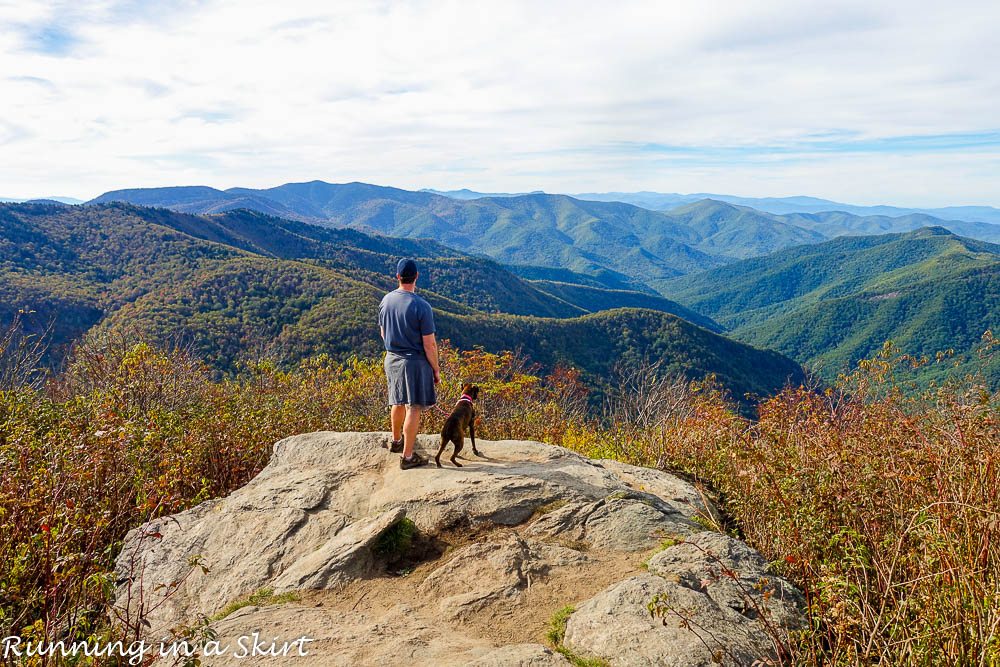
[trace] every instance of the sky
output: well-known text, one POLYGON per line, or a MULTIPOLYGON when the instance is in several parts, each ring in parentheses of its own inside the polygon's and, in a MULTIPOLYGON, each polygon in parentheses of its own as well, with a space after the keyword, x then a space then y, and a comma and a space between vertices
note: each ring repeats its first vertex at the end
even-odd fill
POLYGON ((673 1, 535 2, 356 2, 129 0, 42 2, 0 0, 0 195, 10 197, 68 196, 88 199, 111 189, 176 185, 268 187, 294 181, 365 182, 408 188, 573 192, 625 191, 708 192, 749 196, 813 195, 850 203, 911 206, 1000 205, 1000 6, 995 0, 938 2, 673 1))

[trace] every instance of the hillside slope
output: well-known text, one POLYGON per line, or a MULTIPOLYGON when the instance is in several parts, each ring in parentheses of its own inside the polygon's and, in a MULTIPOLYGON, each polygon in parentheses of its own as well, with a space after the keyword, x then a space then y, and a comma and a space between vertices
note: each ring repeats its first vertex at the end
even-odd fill
MULTIPOLYGON (((337 358, 377 356, 382 350, 373 316, 383 291, 330 270, 302 263, 248 258, 197 274, 167 290, 150 293, 112 314, 102 325, 111 329, 135 327, 157 341, 169 341, 179 336, 218 368, 231 369, 246 353, 268 348, 292 362, 323 352, 337 358)), ((580 317, 559 319, 456 312, 442 307, 439 301, 425 293, 437 310, 436 321, 439 336, 466 350, 477 346, 489 351, 518 350, 547 369, 563 363, 583 370, 590 385, 600 385, 616 364, 663 360, 664 371, 699 378, 712 374, 739 399, 748 393, 766 395, 802 379, 800 368, 784 356, 736 342, 669 314, 639 309, 619 309, 580 317)))
MULTIPOLYGON (((470 305, 480 299, 504 297, 492 275, 500 266, 446 249, 435 243, 369 236, 353 230, 330 230, 241 211, 206 217, 120 205, 72 208, 24 205, 0 207, 4 223, 0 232, 0 280, 14 307, 32 310, 39 304, 63 304, 73 326, 66 330, 60 317, 55 322, 62 340, 70 341, 94 325, 102 330, 134 330, 157 342, 184 342, 221 371, 231 370, 243 358, 271 348, 290 361, 325 352, 341 359, 379 354, 380 344, 374 315, 379 299, 390 284, 391 266, 398 254, 449 254, 421 259, 439 292, 421 289, 437 310, 440 335, 463 347, 481 346, 492 352, 519 348, 547 367, 563 362, 582 368, 595 382, 617 362, 663 357, 667 368, 696 378, 712 372, 739 397, 748 392, 767 394, 802 376, 798 366, 782 356, 733 342, 670 314, 648 310, 615 310, 579 317, 527 317, 487 311, 470 305), (36 289, 18 289, 31 281, 36 289)), ((537 303, 573 315, 589 310, 507 274, 512 290, 537 297, 537 303)), ((609 306, 608 295, 599 291, 591 296, 609 306)), ((577 302, 587 305, 587 294, 578 294, 577 302)))
POLYGON ((790 249, 762 258, 749 259, 712 271, 665 282, 662 288, 675 299, 705 313, 731 329, 733 337, 781 351, 800 361, 821 365, 829 375, 877 350, 886 339, 893 339, 905 352, 930 355, 949 348, 968 354, 986 330, 1000 331, 1000 246, 956 236, 942 228, 932 227, 902 234, 861 237, 842 237, 825 243, 790 249))
POLYGON ((843 212, 834 211, 808 214, 792 214, 781 216, 781 219, 792 225, 818 232, 829 238, 845 235, 870 235, 913 231, 925 227, 942 227, 957 235, 993 243, 1000 243, 1000 225, 986 222, 954 220, 944 220, 921 213, 913 213, 892 217, 881 215, 858 216, 843 212))
POLYGON ((732 260, 768 254, 782 249, 844 235, 904 232, 927 226, 943 226, 956 234, 1000 243, 1000 225, 958 220, 942 220, 916 212, 898 216, 861 216, 841 211, 771 213, 743 206, 754 201, 723 196, 724 201, 703 196, 681 196, 638 193, 636 197, 621 197, 638 205, 617 201, 610 195, 600 201, 540 193, 455 198, 426 191, 416 192, 361 183, 334 184, 314 181, 305 183, 291 183, 267 189, 234 188, 224 191, 201 187, 165 188, 115 191, 99 196, 94 202, 124 201, 200 214, 245 208, 279 216, 337 226, 350 226, 409 238, 432 238, 464 251, 486 254, 506 264, 531 265, 592 275, 608 272, 649 284, 678 275, 715 267, 732 260), (673 206, 669 210, 653 211, 668 202, 673 206))
POLYGON ((334 226, 348 226, 398 237, 434 239, 458 250, 486 254, 502 262, 564 268, 590 275, 606 269, 630 276, 668 277, 717 265, 721 261, 693 247, 700 238, 692 230, 662 214, 625 204, 580 201, 561 195, 539 194, 460 200, 427 192, 415 192, 360 183, 334 184, 317 181, 305 183, 292 183, 264 190, 236 188, 224 192, 207 188, 159 188, 109 192, 95 199, 95 203, 118 201, 157 206, 188 212, 217 212, 241 207, 334 226))
MULTIPOLYGON (((712 199, 743 207, 749 207, 759 211, 781 215, 808 213, 840 212, 862 217, 877 216, 896 218, 916 214, 933 217, 937 220, 977 222, 1000 224, 1000 209, 989 206, 952 206, 924 209, 882 205, 866 206, 854 205, 806 196, 776 197, 744 197, 721 194, 702 193, 688 194, 645 192, 608 192, 604 193, 584 193, 571 195, 577 198, 598 201, 615 201, 632 204, 653 210, 668 210, 705 199, 712 199)), ((462 196, 455 193, 441 192, 449 196, 462 196)), ((478 193, 468 193, 475 196, 488 196, 478 193)))
POLYGON ((68 274, 97 293, 105 293, 114 301, 116 295, 128 296, 141 282, 146 290, 155 286, 165 269, 192 271, 209 259, 225 259, 248 253, 276 258, 306 260, 364 275, 383 286, 391 286, 395 263, 400 256, 418 257, 423 268, 421 285, 481 311, 561 317, 581 315, 594 309, 570 304, 537 289, 489 259, 472 257, 434 242, 373 236, 352 230, 336 230, 239 209, 214 216, 194 216, 161 209, 116 205, 61 207, 28 204, 0 206, 0 261, 5 269, 21 275, 68 274))
POLYGON ((697 231, 700 237, 697 247, 706 252, 732 258, 745 258, 767 254, 783 248, 823 241, 828 237, 819 231, 814 231, 790 224, 772 215, 710 199, 706 199, 673 209, 665 213, 671 218, 697 231))
POLYGON ((547 293, 592 312, 621 308, 636 308, 656 310, 673 314, 693 323, 715 332, 721 332, 725 329, 713 320, 664 297, 632 291, 612 289, 547 280, 535 280, 530 282, 539 289, 547 293))

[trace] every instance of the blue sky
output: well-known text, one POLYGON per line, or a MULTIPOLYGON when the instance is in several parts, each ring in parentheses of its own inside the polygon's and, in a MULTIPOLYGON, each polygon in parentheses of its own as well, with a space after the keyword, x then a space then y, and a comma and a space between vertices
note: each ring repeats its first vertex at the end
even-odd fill
POLYGON ((90 198, 108 189, 188 184, 259 187, 317 178, 333 182, 358 180, 409 188, 468 188, 485 191, 616 191, 717 192, 748 196, 812 195, 855 203, 905 205, 1000 204, 1000 46, 993 33, 1000 20, 1000 2, 628 2, 232 2, 196 1, 0 2, 0 195, 15 197, 62 195, 90 198))

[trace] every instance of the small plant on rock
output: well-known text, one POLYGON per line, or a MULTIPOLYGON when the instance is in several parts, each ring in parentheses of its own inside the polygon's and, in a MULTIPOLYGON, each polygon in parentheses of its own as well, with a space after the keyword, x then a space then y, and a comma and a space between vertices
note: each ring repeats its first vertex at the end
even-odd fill
POLYGON ((600 658, 589 658, 578 655, 563 644, 568 620, 575 611, 574 605, 567 605, 554 613, 549 622, 549 628, 546 635, 555 650, 561 654, 577 667, 607 667, 608 663, 600 658))
POLYGON ((389 562, 397 561, 407 554, 411 547, 417 532, 416 524, 408 518, 404 517, 398 522, 383 533, 378 539, 373 549, 375 554, 389 562))

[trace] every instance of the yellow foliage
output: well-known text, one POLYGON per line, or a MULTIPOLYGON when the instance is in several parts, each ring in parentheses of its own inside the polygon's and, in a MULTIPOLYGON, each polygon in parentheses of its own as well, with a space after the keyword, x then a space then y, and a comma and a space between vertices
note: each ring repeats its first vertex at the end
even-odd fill
MULTIPOLYGON (((920 394, 905 391, 893 380, 895 365, 908 362, 889 347, 823 392, 793 387, 759 404, 756 420, 743 417, 710 380, 697 383, 642 374, 623 379, 621 391, 608 391, 603 415, 587 410, 587 393, 575 370, 560 368, 545 376, 517 355, 456 350, 442 343, 443 380, 438 395, 445 410, 458 398, 464 381, 481 386, 479 434, 485 439, 533 439, 569 447, 584 454, 678 471, 720 503, 730 525, 806 591, 814 629, 792 648, 803 664, 996 664, 1000 659, 1000 500, 1000 446, 997 396, 973 377, 920 394)), ((57 632, 80 638, 109 632, 105 612, 113 591, 112 564, 124 533, 148 519, 182 510, 245 484, 266 464, 276 440, 312 430, 387 430, 388 417, 381 359, 356 359, 341 364, 321 355, 288 370, 266 360, 247 364, 236 377, 220 379, 182 351, 163 351, 141 344, 81 347, 66 372, 42 390, 24 386, 0 394, 0 633, 52 637, 57 632)), ((423 431, 438 431, 444 416, 429 412, 423 431)))

